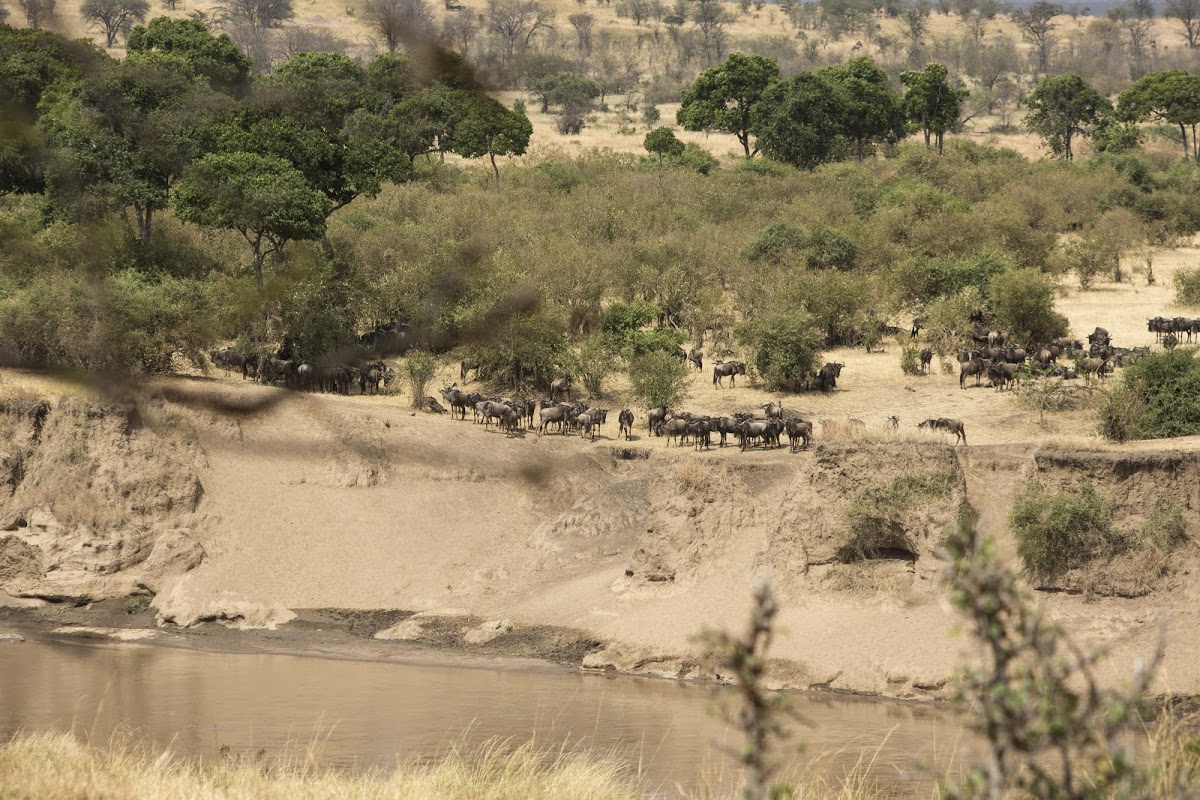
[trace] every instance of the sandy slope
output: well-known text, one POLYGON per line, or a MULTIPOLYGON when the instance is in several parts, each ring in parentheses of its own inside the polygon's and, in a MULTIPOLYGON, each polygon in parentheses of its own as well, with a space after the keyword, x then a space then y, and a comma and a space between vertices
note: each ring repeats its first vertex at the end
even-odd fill
MULTIPOLYGON (((82 409, 79 390, 6 371, 0 390, 52 397, 45 429, 86 443, 36 451, 0 507, 0 587, 35 595, 113 596, 149 584, 163 617, 182 624, 224 616, 249 625, 279 624, 302 608, 385 608, 426 613, 398 635, 421 637, 416 625, 445 626, 453 615, 512 620, 515 632, 546 625, 579 630, 601 643, 585 658, 586 665, 669 675, 698 675, 695 638, 704 628, 740 626, 753 575, 770 574, 783 603, 779 682, 912 697, 938 696, 965 648, 939 582, 945 559, 939 545, 960 499, 972 503, 984 528, 1012 553, 1005 522, 1013 497, 1031 481, 1058 487, 1086 477, 1119 500, 1119 519, 1136 525, 1161 490, 1182 503, 1190 531, 1200 530, 1200 441, 1189 439, 1117 447, 1100 442, 1085 411, 1052 417, 1042 426, 1009 395, 986 388, 959 390, 956 375, 903 376, 897 344, 880 353, 841 351, 829 355, 847 364, 837 393, 784 398, 785 407, 817 420, 861 418, 869 427, 860 442, 841 442, 817 432, 818 446, 804 453, 678 450, 645 435, 641 409, 633 448, 649 452, 647 459, 623 460, 614 454, 615 421, 595 443, 557 435, 508 437, 474 424, 410 411, 405 398, 300 395, 246 384, 235 378, 163 381, 135 417, 99 417, 82 409), (845 539, 845 509, 858 492, 901 475, 943 469, 956 475, 949 495, 905 521, 913 558, 841 564, 832 556, 845 539), (95 502, 128 507, 93 529, 63 520, 55 499, 36 492, 63 457, 76 464, 80 447, 97 469, 117 475, 95 502), (129 501, 166 463, 203 484, 196 508, 129 501), (265 414, 231 418, 163 395, 163 390, 194 398, 211 392, 235 400, 277 397, 283 401, 265 414), (930 415, 965 419, 971 446, 955 449, 938 436, 917 435, 915 423, 930 415), (133 529, 139 551, 117 558, 133 529), (902 418, 898 434, 882 429, 891 413, 902 418), (65 563, 75 583, 59 585, 65 563), (18 539, 44 549, 37 559, 18 539)), ((1196 559, 1189 549, 1179 571, 1139 599, 1097 599, 1062 593, 1041 596, 1070 629, 1093 641, 1115 640, 1117 674, 1149 650, 1159 612, 1168 611, 1172 640, 1162 688, 1200 691, 1196 559)), ((1200 262, 1194 248, 1159 258, 1157 286, 1108 286, 1062 299, 1076 335, 1104 324, 1121 346, 1151 343, 1144 319, 1170 309, 1169 274, 1179 265, 1200 262)), ((687 406, 696 412, 749 409, 771 398, 755 388, 713 390, 711 379, 696 375, 687 406)), ((619 381, 605 405, 634 405, 619 381)), ((5 447, 20 445, 20 436, 6 433, 5 447)))

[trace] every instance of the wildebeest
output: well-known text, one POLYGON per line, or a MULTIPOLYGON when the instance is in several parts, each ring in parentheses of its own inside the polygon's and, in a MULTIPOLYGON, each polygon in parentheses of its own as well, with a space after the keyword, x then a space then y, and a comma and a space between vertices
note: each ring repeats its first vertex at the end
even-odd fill
POLYGON ((581 438, 586 435, 594 441, 597 427, 591 414, 585 413, 576 416, 576 424, 579 429, 581 438))
POLYGON ((1093 332, 1086 337, 1090 345, 1096 345, 1105 346, 1110 343, 1110 335, 1108 331, 1101 327, 1096 327, 1093 332))
POLYGON ((987 373, 989 379, 998 390, 1003 390, 1006 385, 1019 382, 1020 368, 1018 365, 1009 363, 993 363, 988 366, 987 373))
POLYGON ((553 424, 559 424, 561 434, 566 432, 566 424, 568 416, 568 408, 563 406, 542 407, 539 412, 539 422, 537 430, 539 434, 543 433, 548 425, 553 424))
POLYGON ((976 377, 976 386, 979 386, 981 378, 987 371, 990 362, 977 357, 961 363, 960 368, 960 389, 965 388, 965 378, 972 375, 976 377))
POLYGON ((720 440, 719 444, 722 448, 727 444, 727 434, 737 434, 741 422, 733 417, 723 416, 712 421, 712 430, 720 434, 720 440))
POLYGON ((648 428, 648 432, 656 432, 658 425, 666 420, 671 413, 671 409, 665 406, 660 406, 649 410, 647 416, 648 428))
POLYGON ((1078 372, 1084 376, 1086 383, 1090 385, 1093 375, 1097 376, 1102 379, 1106 378, 1107 374, 1111 369, 1109 359, 1089 358, 1078 359, 1077 366, 1078 372))
POLYGON ((572 378, 569 376, 554 380, 551 384, 550 389, 550 396, 551 400, 557 400, 560 394, 565 394, 567 400, 570 401, 570 391, 572 387, 572 378))
POLYGON ((463 420, 465 420, 466 409, 470 403, 469 396, 455 385, 441 389, 440 393, 445 401, 451 407, 452 418, 460 415, 463 420))
POLYGON ((697 348, 691 348, 687 354, 687 360, 699 370, 703 371, 703 361, 702 354, 697 348))
POLYGON ((432 397, 428 397, 425 402, 425 406, 431 413, 442 414, 446 413, 446 409, 442 406, 432 397))
POLYGON ((967 443, 964 424, 961 420, 945 418, 930 418, 918 424, 918 429, 939 430, 956 435, 956 445, 960 442, 965 445, 967 443))
POLYGON ((619 436, 623 433, 627 441, 632 438, 632 426, 634 423, 634 415, 632 411, 628 409, 622 409, 618 417, 619 427, 619 436))
POLYGON ((803 448, 808 447, 811 440, 813 428, 812 423, 798 418, 791 418, 785 424, 785 431, 789 439, 790 448, 793 453, 800 449, 797 445, 797 441, 801 439, 803 448))
POLYGON ((829 391, 837 388, 837 380, 840 376, 841 372, 845 365, 840 362, 828 362, 817 372, 816 381, 816 386, 821 391, 829 391))
POLYGON ((933 357, 933 350, 927 347, 920 350, 919 354, 920 370, 923 374, 928 373, 933 357))
POLYGON ((783 411, 782 400, 778 402, 770 402, 761 406, 765 416, 769 419, 774 418, 783 418, 783 411))
POLYGON ((666 446, 670 446, 671 441, 673 438, 677 440, 677 444, 681 444, 687 432, 688 420, 680 417, 675 417, 659 424, 656 430, 660 436, 665 435, 667 438, 666 446))
POLYGON ((713 387, 723 387, 723 379, 728 376, 731 381, 731 387, 736 387, 736 375, 746 375, 746 367, 745 363, 739 362, 725 362, 719 361, 714 365, 713 374, 713 387))
POLYGON ((752 440, 761 440, 765 447, 771 444, 773 432, 775 436, 773 423, 778 423, 782 429, 782 423, 777 420, 748 420, 740 424, 738 431, 740 450, 745 451, 752 440))
POLYGON ((896 415, 892 415, 887 418, 886 426, 892 430, 898 429, 899 423, 899 417, 896 415))
POLYGON ((706 417, 703 417, 689 421, 685 427, 685 432, 686 436, 693 437, 696 444, 696 449, 699 450, 702 448, 707 449, 711 443, 711 427, 710 420, 706 417))
POLYGON ((988 347, 997 348, 1003 346, 1005 339, 1005 335, 1001 332, 997 330, 990 330, 987 335, 988 347))

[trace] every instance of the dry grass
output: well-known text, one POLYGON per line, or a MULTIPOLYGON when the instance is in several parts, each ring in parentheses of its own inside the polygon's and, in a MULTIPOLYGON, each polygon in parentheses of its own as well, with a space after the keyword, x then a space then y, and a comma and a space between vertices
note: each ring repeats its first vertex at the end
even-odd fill
POLYGON ((21 734, 0 748, 0 796, 36 800, 74 797, 101 800, 121 798, 252 798, 256 800, 311 798, 402 798, 406 800, 452 800, 456 798, 486 798, 490 800, 626 799, 650 796, 635 777, 616 758, 564 750, 539 751, 528 745, 510 751, 496 741, 472 753, 456 752, 434 765, 407 764, 390 773, 376 771, 351 775, 320 766, 313 753, 279 760, 249 762, 228 760, 209 764, 118 742, 105 749, 90 749, 67 734, 21 734))

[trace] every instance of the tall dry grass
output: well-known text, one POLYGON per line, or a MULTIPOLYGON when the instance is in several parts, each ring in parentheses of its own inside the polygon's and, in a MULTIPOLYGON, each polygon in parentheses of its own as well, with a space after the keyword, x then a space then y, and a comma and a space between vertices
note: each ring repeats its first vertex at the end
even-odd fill
POLYGON ((90 748, 66 733, 20 734, 0 747, 0 797, 27 800, 60 800, 64 798, 170 800, 202 800, 232 798, 252 800, 299 800, 303 798, 344 798, 356 800, 477 800, 560 800, 565 797, 586 800, 629 800, 651 796, 635 775, 616 758, 565 750, 543 751, 527 745, 510 750, 497 741, 470 753, 456 751, 432 765, 404 764, 395 770, 350 774, 322 766, 315 757, 307 756, 248 762, 228 760, 210 764, 120 741, 102 749, 90 748))

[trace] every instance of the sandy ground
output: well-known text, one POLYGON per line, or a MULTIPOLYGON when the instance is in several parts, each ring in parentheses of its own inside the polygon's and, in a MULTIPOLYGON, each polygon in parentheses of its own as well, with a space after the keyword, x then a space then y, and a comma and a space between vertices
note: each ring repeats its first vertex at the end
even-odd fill
MULTIPOLYGON (((740 628, 754 575, 773 574, 783 596, 778 684, 913 697, 940 697, 950 672, 969 653, 940 587, 937 564, 890 562, 843 569, 794 567, 801 554, 780 547, 782 527, 807 525, 804 511, 785 505, 791 495, 814 491, 805 484, 821 451, 739 453, 735 447, 698 454, 645 435, 644 416, 618 380, 602 406, 636 408, 638 436, 628 446, 649 451, 649 459, 614 458, 615 420, 595 443, 557 435, 507 437, 471 423, 410 411, 406 396, 349 397, 288 394, 221 376, 209 380, 169 380, 161 383, 185 394, 214 391, 232 398, 283 397, 268 414, 230 420, 179 402, 168 438, 187 432, 179 452, 204 483, 196 530, 205 553, 203 563, 157 597, 155 607, 178 622, 232 615, 238 624, 280 625, 304 609, 395 609, 420 613, 397 638, 462 647, 467 632, 487 622, 512 622, 511 651, 591 666, 673 676, 696 676, 697 637, 705 628, 740 628), (665 558, 681 570, 666 583, 645 577, 643 566, 665 558), (674 538, 654 539, 652 526, 672 526, 674 538), (771 508, 745 504, 744 497, 759 498, 771 508)), ((957 385, 957 375, 904 376, 897 343, 882 352, 836 351, 828 356, 847 364, 836 393, 782 397, 785 408, 816 420, 858 418, 868 423, 861 447, 879 449, 883 473, 905 470, 907 454, 949 442, 914 428, 926 416, 963 418, 971 445, 951 452, 964 475, 966 498, 981 512, 981 525, 1012 552, 1005 528, 1007 509, 1027 478, 1034 453, 1048 444, 1074 452, 1185 453, 1200 451, 1200 439, 1115 446, 1100 441, 1088 411, 1049 416, 1044 425, 1007 392, 957 385), (886 418, 900 416, 899 433, 885 431, 886 418)), ((1048 594, 1043 599, 1071 630, 1090 641, 1119 639, 1114 675, 1149 651, 1160 611, 1170 612, 1172 644, 1161 687, 1184 692, 1200 689, 1195 659, 1200 653, 1199 585, 1184 577, 1170 589, 1131 601, 1048 594)), ((1085 293, 1069 289, 1059 303, 1079 337, 1101 324, 1125 347, 1153 343, 1144 320, 1159 313, 1172 313, 1170 275, 1179 266, 1200 264, 1200 249, 1161 254, 1155 266, 1158 284, 1101 285, 1085 293)), ((695 375, 686 407, 697 412, 743 411, 777 398, 752 387, 716 390, 706 375, 695 375)), ((63 384, 7 371, 0 378, 0 391, 64 392, 63 384)), ((837 446, 817 426, 818 447, 837 446)), ((1192 505, 1192 488, 1179 487, 1192 505)))

